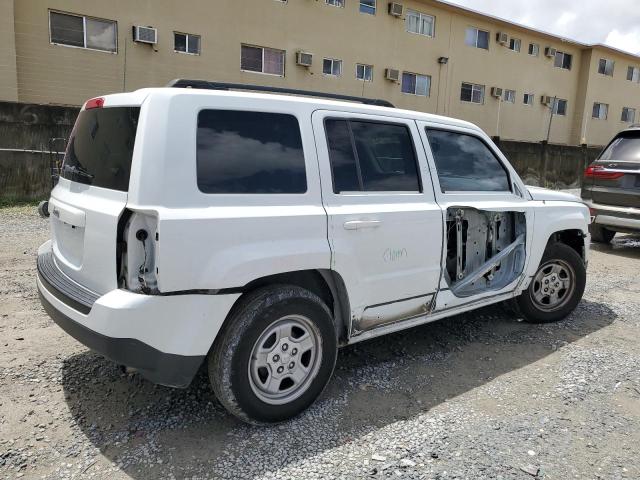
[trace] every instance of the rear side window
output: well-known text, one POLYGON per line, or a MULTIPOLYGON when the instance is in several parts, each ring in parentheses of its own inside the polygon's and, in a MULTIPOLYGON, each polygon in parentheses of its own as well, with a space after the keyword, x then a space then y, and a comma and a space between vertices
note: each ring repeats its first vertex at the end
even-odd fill
POLYGON ((410 131, 405 125, 353 120, 327 119, 325 123, 335 193, 350 191, 405 191, 420 192, 420 185, 418 167, 410 131))
POLYGON ((501 163, 483 141, 475 136, 453 132, 433 129, 427 129, 426 132, 435 161, 438 177, 442 191, 510 191, 510 184, 507 172, 501 163))
POLYGON ((636 132, 626 132, 621 134, 613 140, 600 156, 599 160, 633 161, 640 161, 640 133, 636 132))
POLYGON ((222 110, 202 110, 198 116, 197 145, 197 179, 198 187, 203 193, 218 194, 226 194, 305 193, 307 188, 304 156, 298 120, 294 116, 286 114, 257 112, 222 110))
POLYGON ((80 113, 70 136, 61 171, 61 176, 72 181, 98 187, 122 191, 128 191, 133 150, 134 146, 140 109, 139 107, 109 107, 85 110, 80 113))

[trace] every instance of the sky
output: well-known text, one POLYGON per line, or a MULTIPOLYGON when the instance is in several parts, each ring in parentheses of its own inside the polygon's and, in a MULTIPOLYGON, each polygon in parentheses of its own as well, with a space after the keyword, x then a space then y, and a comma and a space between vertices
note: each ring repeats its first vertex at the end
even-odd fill
POLYGON ((639 0, 474 0, 445 0, 448 2, 499 17, 554 34, 589 44, 602 43, 635 54, 640 54, 640 4, 639 0))

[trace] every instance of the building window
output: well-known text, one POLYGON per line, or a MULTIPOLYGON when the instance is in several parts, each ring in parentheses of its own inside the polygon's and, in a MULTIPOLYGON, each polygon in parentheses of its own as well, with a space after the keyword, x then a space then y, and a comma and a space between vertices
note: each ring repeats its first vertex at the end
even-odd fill
POLYGON ((196 35, 174 32, 174 51, 182 53, 186 53, 198 55, 200 54, 200 36, 196 35))
POLYGON ((528 50, 528 54, 532 56, 536 56, 536 58, 539 54, 539 48, 540 50, 539 44, 531 43, 530 42, 528 50))
POLYGON ((623 107, 622 112, 621 121, 623 122, 630 123, 634 123, 635 121, 636 109, 633 108, 623 107))
POLYGON ((523 103, 530 106, 533 105, 534 99, 535 97, 533 93, 525 93, 523 103))
POLYGON ((431 77, 427 75, 423 75, 405 72, 404 71, 402 77, 401 92, 421 96, 430 96, 431 77))
POLYGON ((373 65, 357 64, 356 67, 356 79, 360 80, 365 81, 371 82, 373 78, 373 65))
POLYGON ((606 120, 608 115, 608 105, 606 104, 599 103, 595 102, 593 106, 592 117, 593 118, 595 119, 606 120))
POLYGON ((345 0, 325 0, 327 5, 329 5, 337 7, 344 7, 345 3, 345 0))
POLYGON ((241 48, 241 70, 245 71, 261 73, 280 76, 284 76, 285 56, 285 51, 270 48, 242 45, 241 48))
POLYGON ((503 96, 503 100, 506 102, 511 103, 515 103, 516 94, 516 90, 505 90, 503 96))
POLYGON ((50 35, 50 43, 103 51, 117 53, 117 25, 116 21, 88 17, 79 15, 67 14, 49 11, 50 35))
POLYGON ((470 27, 466 29, 465 36, 465 44, 469 46, 489 50, 489 32, 478 29, 474 27, 470 27))
POLYGON ((638 67, 629 66, 628 68, 627 79, 628 80, 636 83, 640 83, 640 68, 638 67))
POLYGON ((431 37, 435 36, 434 35, 435 17, 426 14, 411 10, 407 10, 405 23, 407 32, 419 34, 431 37))
POLYGON ((520 52, 521 50, 521 40, 519 39, 511 38, 509 44, 509 49, 516 52, 520 52))
POLYGON ((554 62, 554 66, 558 68, 562 68, 564 69, 571 70, 572 62, 572 55, 570 54, 559 51, 557 51, 555 57, 554 62))
POLYGON ((369 14, 371 15, 375 15, 376 11, 376 0, 360 0, 360 5, 359 9, 361 13, 369 14))
POLYGON ((609 76, 613 76, 614 68, 614 62, 613 60, 605 59, 601 59, 599 60, 598 69, 598 73, 609 76))
POLYGON ((323 61, 323 74, 327 75, 338 76, 342 75, 342 60, 333 59, 329 59, 325 58, 323 61))
POLYGON ((486 86, 468 83, 462 83, 461 90, 461 95, 460 97, 461 101, 479 104, 484 104, 485 87, 486 86))
POLYGON ((561 116, 565 116, 567 112, 567 100, 563 99, 556 99, 553 106, 553 114, 561 116))

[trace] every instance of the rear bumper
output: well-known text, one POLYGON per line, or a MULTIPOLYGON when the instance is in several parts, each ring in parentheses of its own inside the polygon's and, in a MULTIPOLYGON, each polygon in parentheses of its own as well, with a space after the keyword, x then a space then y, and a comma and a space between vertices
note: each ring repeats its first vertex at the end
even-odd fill
POLYGON ((584 203, 590 208, 594 223, 605 227, 609 227, 614 230, 617 228, 623 231, 640 231, 640 209, 631 207, 620 207, 598 204, 588 200, 584 203))
MULTIPOLYGON (((51 273, 41 270, 39 261, 37 285, 42 305, 51 318, 67 333, 89 348, 117 363, 136 369, 146 378, 155 383, 175 387, 187 387, 197 372, 233 304, 240 295, 195 295, 149 296, 117 289, 98 297, 88 309, 73 302, 73 293, 51 281, 51 273)), ((50 253, 50 243, 46 242, 39 250, 39 256, 50 253)))

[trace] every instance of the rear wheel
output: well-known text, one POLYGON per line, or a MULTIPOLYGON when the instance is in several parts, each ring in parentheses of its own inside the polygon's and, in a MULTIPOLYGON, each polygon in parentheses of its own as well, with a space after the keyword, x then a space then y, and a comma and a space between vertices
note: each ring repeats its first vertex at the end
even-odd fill
POLYGON ((541 263, 528 288, 520 296, 515 299, 515 305, 525 321, 533 323, 546 323, 561 320, 571 313, 582 298, 586 282, 586 268, 582 259, 570 246, 560 243, 555 243, 548 246, 544 253, 541 263))
POLYGON ((610 243, 614 237, 616 233, 615 231, 606 228, 595 224, 590 224, 589 229, 591 234, 591 238, 594 242, 603 243, 610 243))
POLYGON ((217 398, 230 412, 246 422, 257 424, 266 424, 280 422, 295 416, 311 405, 322 392, 331 376, 335 364, 337 352, 337 342, 333 319, 328 308, 319 297, 303 288, 292 286, 270 286, 258 290, 241 299, 217 340, 208 362, 210 380, 217 398))

